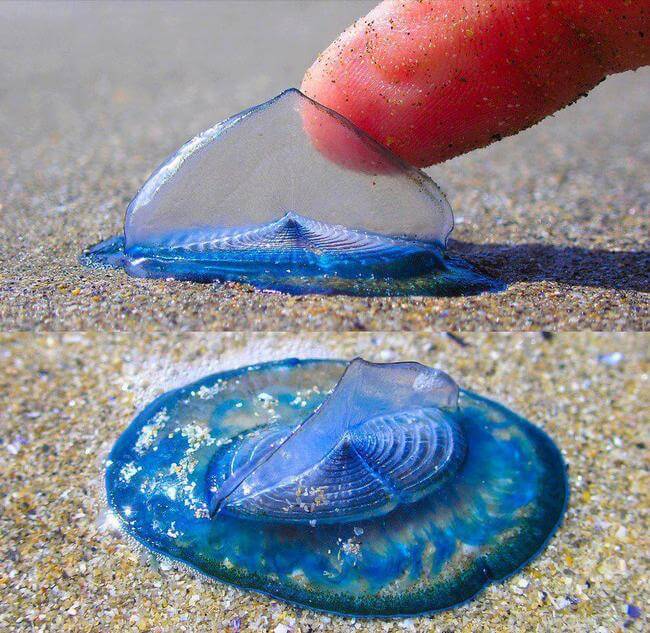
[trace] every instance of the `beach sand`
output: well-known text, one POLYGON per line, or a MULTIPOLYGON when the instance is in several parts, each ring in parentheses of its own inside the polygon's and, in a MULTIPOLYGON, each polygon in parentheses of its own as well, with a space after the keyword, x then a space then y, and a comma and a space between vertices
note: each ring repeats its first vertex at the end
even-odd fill
POLYGON ((326 344, 319 336, 236 334, 139 335, 4 335, 0 342, 0 499, 0 631, 270 631, 276 633, 331 631, 468 631, 647 631, 649 499, 647 413, 650 369, 646 352, 650 338, 647 334, 463 334, 454 339, 443 334, 375 333, 328 335, 326 344), (566 519, 544 553, 505 583, 493 585, 463 607, 426 617, 395 620, 358 620, 319 614, 198 577, 182 568, 159 562, 139 551, 108 521, 102 502, 104 461, 113 443, 139 409, 161 392, 211 371, 289 355, 353 357, 358 354, 375 361, 415 360, 446 369, 461 385, 503 403, 545 429, 561 449, 568 465, 571 493, 566 519))
POLYGON ((446 328, 465 329, 643 329, 649 326, 649 268, 650 69, 606 79, 591 95, 525 133, 427 170, 446 192, 457 216, 451 248, 510 284, 504 293, 460 298, 366 298, 297 296, 260 292, 239 284, 204 285, 164 280, 136 280, 117 270, 88 270, 77 262, 82 249, 121 231, 125 207, 152 170, 187 139, 225 117, 299 84, 304 70, 341 30, 372 6, 373 2, 329 2, 301 3, 121 4, 3 3, 0 7, 0 208, 0 323, 5 328, 145 330, 160 329, 354 330, 446 328))

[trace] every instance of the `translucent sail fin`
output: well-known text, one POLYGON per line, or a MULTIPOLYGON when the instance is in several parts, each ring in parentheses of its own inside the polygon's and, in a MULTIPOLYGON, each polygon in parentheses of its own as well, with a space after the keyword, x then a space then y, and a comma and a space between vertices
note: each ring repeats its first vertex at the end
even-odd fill
POLYGON ((173 245, 175 241, 200 242, 276 222, 290 212, 317 222, 391 236, 412 238, 444 245, 453 225, 452 211, 440 190, 426 174, 408 165, 341 116, 309 99, 297 90, 291 88, 270 101, 245 111, 207 130, 184 145, 154 172, 128 207, 125 224, 126 248, 173 245), (350 155, 359 158, 346 164, 329 159, 308 131, 320 126, 335 128, 336 137, 350 155))
MULTIPOLYGON (((209 501, 209 509, 213 515, 226 506, 238 513, 290 520, 345 520, 387 512, 401 502, 413 502, 428 492, 441 480, 443 474, 459 464, 464 456, 464 440, 456 425, 444 415, 444 409, 455 409, 458 399, 458 387, 447 374, 415 363, 374 364, 358 358, 351 363, 335 389, 319 410, 282 438, 275 436, 270 443, 264 434, 253 434, 245 438, 228 453, 227 462, 242 464, 222 483, 214 476, 214 490, 209 501)), ((223 458, 219 456, 215 468, 221 475, 223 458)))

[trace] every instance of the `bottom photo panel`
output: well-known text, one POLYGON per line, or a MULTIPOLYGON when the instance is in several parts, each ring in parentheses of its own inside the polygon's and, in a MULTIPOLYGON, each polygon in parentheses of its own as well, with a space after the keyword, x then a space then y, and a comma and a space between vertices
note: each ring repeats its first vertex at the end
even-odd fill
POLYGON ((648 621, 647 542, 650 479, 648 475, 648 335, 640 333, 369 333, 245 333, 0 335, 0 496, 0 584, 3 593, 0 627, 9 630, 272 631, 276 633, 350 631, 645 630, 648 621))

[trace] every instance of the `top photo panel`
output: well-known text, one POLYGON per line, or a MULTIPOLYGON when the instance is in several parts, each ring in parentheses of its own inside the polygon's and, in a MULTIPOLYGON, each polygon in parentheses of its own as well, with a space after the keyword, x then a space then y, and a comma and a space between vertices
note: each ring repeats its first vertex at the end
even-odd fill
POLYGON ((1 3, 0 18, 0 330, 154 330, 647 330, 650 322, 650 2, 539 0, 514 3, 489 0, 275 1, 201 3, 1 3))

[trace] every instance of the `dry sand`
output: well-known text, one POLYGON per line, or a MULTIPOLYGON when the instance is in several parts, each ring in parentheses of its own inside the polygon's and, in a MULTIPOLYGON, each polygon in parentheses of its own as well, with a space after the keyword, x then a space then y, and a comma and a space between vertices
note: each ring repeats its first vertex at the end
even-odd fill
POLYGON ((448 194, 458 219, 453 249, 511 284, 505 293, 465 298, 330 298, 262 293, 237 284, 213 285, 131 279, 121 271, 84 269, 76 261, 83 248, 120 231, 125 207, 149 173, 181 143, 218 120, 300 83, 305 67, 339 32, 374 2, 280 2, 142 5, 126 4, 3 3, 0 7, 0 204, 0 323, 4 328, 152 330, 157 328, 206 329, 310 330, 454 328, 459 329, 646 329, 649 324, 649 270, 650 70, 610 78, 585 99, 523 134, 428 170, 448 194))
POLYGON ((650 366, 646 352, 650 339, 648 334, 463 334, 460 341, 438 334, 330 334, 326 344, 314 336, 235 334, 144 335, 134 340, 130 335, 5 335, 0 342, 0 500, 0 631, 270 631, 276 633, 331 631, 468 631, 562 631, 599 632, 647 630, 650 599, 648 570, 649 496, 647 419, 650 366), (541 556, 505 583, 493 585, 465 606, 429 617, 387 621, 347 619, 320 614, 206 580, 137 552, 122 534, 112 531, 102 512, 103 458, 139 408, 164 388, 185 383, 197 375, 226 366, 291 354, 351 357, 359 353, 372 360, 415 360, 444 367, 461 385, 498 400, 544 428, 559 445, 569 466, 571 497, 564 523, 541 556))

